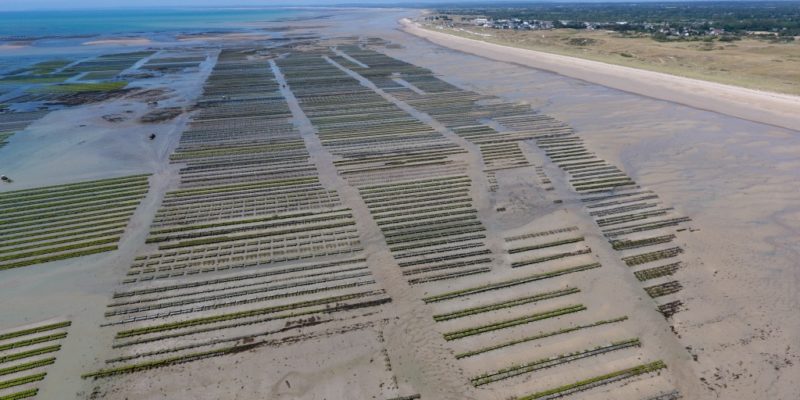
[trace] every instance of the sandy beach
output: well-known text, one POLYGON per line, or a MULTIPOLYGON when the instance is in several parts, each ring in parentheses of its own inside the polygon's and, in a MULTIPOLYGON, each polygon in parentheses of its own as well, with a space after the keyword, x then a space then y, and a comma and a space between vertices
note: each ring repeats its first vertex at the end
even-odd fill
POLYGON ((518 64, 553 72, 569 77, 645 96, 686 105, 695 108, 717 112, 750 120, 792 129, 800 129, 800 117, 797 112, 800 108, 800 97, 796 96, 760 91, 655 72, 542 52, 505 46, 456 36, 423 28, 409 19, 402 19, 400 23, 404 31, 431 41, 442 46, 496 60, 518 64))

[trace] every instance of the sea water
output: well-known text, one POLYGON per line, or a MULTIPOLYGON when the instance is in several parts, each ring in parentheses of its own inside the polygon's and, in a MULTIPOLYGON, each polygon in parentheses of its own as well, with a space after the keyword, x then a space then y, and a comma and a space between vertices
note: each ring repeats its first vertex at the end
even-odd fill
MULTIPOLYGON (((145 37, 160 41, 170 41, 178 34, 194 34, 206 32, 235 32, 259 29, 259 23, 317 15, 309 10, 278 8, 171 8, 167 9, 129 9, 34 11, 0 11, 0 75, 36 62, 63 56, 70 59, 108 52, 107 46, 84 46, 83 42, 120 37, 145 37)), ((136 50, 133 45, 127 50, 136 50)))
POLYGON ((41 11, 18 11, 0 12, 0 40, 4 41, 59 37, 92 36, 170 32, 191 33, 210 31, 227 31, 251 24, 298 16, 302 11, 287 9, 265 8, 178 8, 172 9, 119 9, 97 10, 41 11))

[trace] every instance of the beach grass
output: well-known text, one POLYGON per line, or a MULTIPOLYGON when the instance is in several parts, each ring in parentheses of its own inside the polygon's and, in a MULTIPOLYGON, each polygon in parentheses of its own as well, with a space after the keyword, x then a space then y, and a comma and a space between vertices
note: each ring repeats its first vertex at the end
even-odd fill
POLYGON ((429 25, 422 27, 435 31, 485 42, 590 60, 753 89, 800 95, 800 41, 785 43, 775 43, 749 38, 734 42, 700 42, 694 41, 659 42, 647 37, 625 36, 615 32, 566 29, 527 31, 503 30, 479 27, 465 27, 461 29, 434 29, 429 25))
POLYGON ((53 75, 41 74, 35 75, 20 75, 3 77, 0 81, 0 84, 18 85, 29 84, 50 84, 63 82, 71 76, 71 74, 57 74, 53 75))

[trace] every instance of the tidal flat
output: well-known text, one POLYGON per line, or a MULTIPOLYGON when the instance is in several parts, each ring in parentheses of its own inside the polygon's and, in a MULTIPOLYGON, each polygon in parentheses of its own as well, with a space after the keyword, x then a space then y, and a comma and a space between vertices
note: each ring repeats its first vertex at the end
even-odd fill
POLYGON ((793 398, 799 374, 798 257, 799 131, 639 95, 473 52, 461 52, 408 33, 400 20, 420 15, 418 10, 327 9, 269 21, 232 21, 225 31, 125 34, 124 38, 79 38, 57 57, 42 59, 36 44, 15 50, 38 58, 5 71, 0 83, 1 173, 13 181, 0 184, 0 397, 56 399, 253 398, 296 399, 551 399, 712 399, 793 398))

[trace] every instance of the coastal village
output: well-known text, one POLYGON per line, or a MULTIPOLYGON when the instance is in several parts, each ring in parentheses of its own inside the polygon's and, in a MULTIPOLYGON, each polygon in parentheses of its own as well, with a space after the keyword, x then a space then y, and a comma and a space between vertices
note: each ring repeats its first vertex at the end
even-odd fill
POLYGON ((743 36, 771 38, 783 38, 788 41, 797 40, 797 37, 783 35, 781 30, 771 30, 767 31, 757 30, 729 31, 720 27, 716 27, 710 21, 694 21, 690 23, 680 24, 665 22, 598 21, 560 20, 549 20, 525 18, 494 18, 485 15, 473 16, 438 14, 424 17, 425 21, 451 28, 478 27, 501 30, 534 31, 538 30, 569 29, 592 31, 601 30, 631 34, 647 34, 658 40, 709 40, 718 39, 722 41, 734 41, 743 36))

